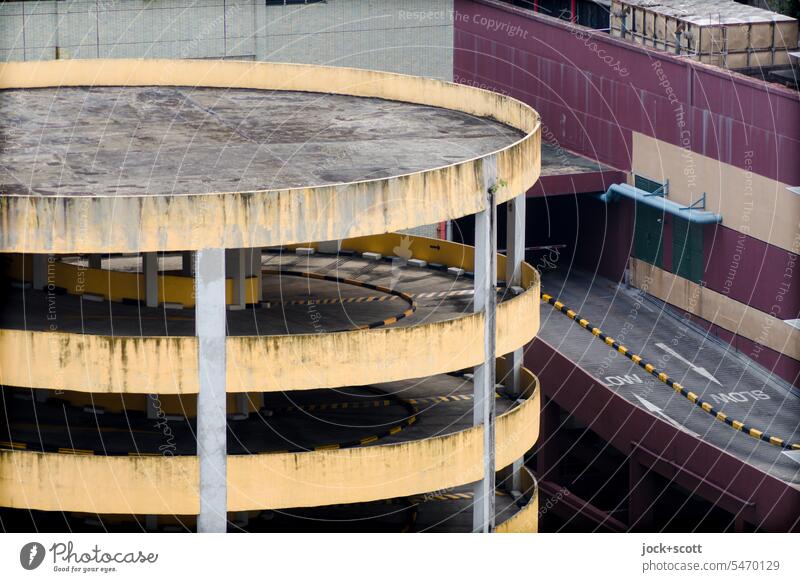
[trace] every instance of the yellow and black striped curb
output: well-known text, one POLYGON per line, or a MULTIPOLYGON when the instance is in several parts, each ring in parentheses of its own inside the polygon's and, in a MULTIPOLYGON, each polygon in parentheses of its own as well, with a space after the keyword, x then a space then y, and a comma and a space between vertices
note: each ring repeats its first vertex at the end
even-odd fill
MULTIPOLYGON (((396 397, 389 394, 387 399, 407 409, 407 416, 399 423, 379 432, 360 438, 342 442, 323 444, 311 447, 294 447, 289 449, 270 451, 257 454, 275 454, 313 451, 334 450, 372 444, 383 438, 396 435, 406 428, 416 423, 419 411, 415 405, 405 400, 396 397)), ((68 447, 60 447, 38 443, 28 443, 17 441, 0 441, 0 449, 13 450, 25 450, 37 452, 52 452, 62 454, 91 455, 102 456, 163 456, 162 453, 131 452, 123 453, 110 452, 102 450, 79 449, 68 447)), ((266 423, 268 418, 259 415, 266 423)))
POLYGON ((350 279, 310 272, 285 270, 273 270, 264 270, 264 274, 273 274, 304 277, 310 279, 322 280, 370 289, 376 291, 401 298, 409 304, 409 308, 398 314, 379 321, 358 326, 354 329, 373 329, 384 326, 393 324, 404 318, 411 316, 417 310, 417 305, 413 298, 409 295, 400 291, 354 279, 350 279))
POLYGON ((611 347, 687 399, 696 406, 719 421, 724 423, 738 431, 742 432, 753 438, 787 450, 800 450, 800 443, 789 444, 783 439, 776 437, 752 427, 743 422, 729 418, 726 414, 715 409, 712 405, 670 378, 665 372, 660 371, 644 359, 602 332, 599 328, 594 326, 587 320, 550 295, 542 293, 540 298, 552 306, 611 347))
MULTIPOLYGON (((379 302, 392 301, 405 298, 393 294, 391 295, 348 297, 344 298, 340 297, 320 299, 307 299, 283 301, 268 301, 266 306, 269 308, 291 306, 320 305, 345 304, 371 302, 379 302)), ((408 294, 406 295, 414 300, 423 299, 444 298, 473 295, 475 290, 469 289, 464 290, 459 290, 408 294)), ((348 281, 344 279, 341 281, 348 281)))
MULTIPOLYGON (((272 409, 273 412, 288 413, 302 411, 311 412, 315 412, 337 410, 346 410, 385 407, 398 404, 397 400, 387 399, 380 400, 358 401, 346 401, 315 404, 295 405, 280 408, 272 409)), ((473 401, 474 395, 445 395, 443 396, 435 396, 424 398, 405 398, 401 400, 413 405, 422 404, 435 404, 447 402, 473 401)))
MULTIPOLYGON (((388 400, 400 405, 406 407, 408 415, 398 424, 377 433, 349 441, 319 445, 312 448, 313 451, 335 450, 372 444, 383 438, 396 435, 406 428, 416 423, 419 411, 415 404, 391 394, 386 394, 376 388, 364 387, 367 390, 386 397, 382 400, 388 400)), ((304 452, 310 449, 298 448, 290 450, 276 451, 270 451, 274 453, 304 452)))
MULTIPOLYGON (((452 501, 469 500, 474 498, 474 493, 470 492, 465 492, 461 493, 440 493, 417 496, 408 498, 409 501, 416 504, 437 501, 452 501)), ((507 492, 500 490, 496 490, 494 495, 501 497, 505 497, 509 495, 507 492)))
MULTIPOLYGON (((427 404, 439 404, 449 402, 467 402, 473 400, 473 395, 446 395, 421 398, 401 398, 390 395, 388 398, 366 401, 338 402, 289 406, 270 410, 270 412, 290 413, 299 411, 318 412, 323 411, 361 409, 383 407, 398 405, 406 407, 409 416, 398 424, 378 433, 350 441, 320 445, 308 449, 300 447, 291 449, 272 451, 263 454, 298 452, 310 450, 334 450, 373 443, 387 436, 393 436, 415 423, 420 412, 416 405, 427 404)), ((66 447, 44 446, 15 441, 0 441, 0 449, 25 450, 71 454, 99 455, 110 456, 161 456, 161 453, 112 453, 83 449, 77 449, 66 447)), ((500 394, 495 394, 495 398, 500 398, 500 394)))

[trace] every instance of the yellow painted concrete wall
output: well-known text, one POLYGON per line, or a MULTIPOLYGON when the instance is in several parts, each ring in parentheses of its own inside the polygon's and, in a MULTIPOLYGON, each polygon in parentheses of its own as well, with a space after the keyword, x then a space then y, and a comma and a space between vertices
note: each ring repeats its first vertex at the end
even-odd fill
POLYGON ((524 466, 521 472, 523 491, 533 496, 528 504, 522 508, 513 516, 504 522, 497 524, 496 529, 497 533, 538 533, 539 503, 538 486, 534 477, 530 471, 524 466))
MULTIPOLYGON (((295 453, 228 456, 228 506, 230 511, 313 506, 376 500, 423 493, 473 482, 482 477, 482 427, 474 427, 459 432, 412 442, 335 450, 295 453)), ((199 509, 198 490, 199 477, 197 457, 111 457, 18 451, 0 451, 0 505, 6 507, 105 513, 148 514, 197 514, 199 509)), ((523 370, 523 380, 528 398, 522 404, 497 418, 497 466, 500 470, 522 456, 539 438, 540 392, 536 378, 527 370, 523 370)), ((529 528, 530 520, 526 518, 521 522, 529 528)))
MULTIPOLYGON (((20 196, 0 198, 0 252, 61 253, 132 252, 270 246, 313 240, 331 240, 395 231, 468 215, 484 209, 483 158, 479 157, 461 163, 391 178, 320 187, 238 193, 181 193, 159 196, 78 197, 74 200, 60 197, 20 196)), ((185 60, 109 60, 95 59, 5 63, 0 66, 0 89, 57 86, 138 85, 170 85, 247 88, 320 92, 382 98, 449 108, 496 120, 524 131, 526 137, 496 152, 498 177, 508 184, 496 194, 499 203, 531 188, 540 174, 540 120, 535 111, 515 99, 468 86, 415 77, 364 70, 256 62, 185 60)))
MULTIPOLYGON (((112 301, 120 301, 124 299, 145 300, 144 276, 139 273, 96 269, 54 260, 51 267, 48 267, 48 277, 52 277, 52 284, 65 289, 67 293, 76 295, 91 294, 100 295, 112 301)), ((176 275, 158 275, 158 302, 163 303, 177 303, 189 308, 195 306, 194 278, 176 275)), ((11 254, 8 274, 15 279, 22 281, 32 281, 32 255, 11 254)), ((257 303, 257 277, 245 278, 245 303, 257 303)), ((226 282, 226 304, 234 304, 234 280, 229 278, 226 282)))
MULTIPOLYGON (((229 392, 294 390, 337 387, 390 381, 442 373, 475 365, 483 361, 483 314, 469 314, 458 318, 406 327, 393 327, 332 333, 267 336, 233 336, 227 338, 227 388, 229 392)), ((131 337, 0 329, 0 380, 4 385, 100 393, 129 393, 192 394, 198 391, 196 338, 192 337, 131 337)), ((525 264, 522 274, 526 292, 497 305, 497 353, 501 355, 523 346, 535 336, 539 327, 539 279, 535 269, 525 264)), ((472 247, 420 237, 408 237, 413 256, 472 269, 472 247), (430 249, 434 242, 440 249, 430 249)), ((351 248, 389 252, 401 235, 382 235, 345 242, 351 248)), ((498 256, 499 269, 504 269, 504 257, 498 256)))

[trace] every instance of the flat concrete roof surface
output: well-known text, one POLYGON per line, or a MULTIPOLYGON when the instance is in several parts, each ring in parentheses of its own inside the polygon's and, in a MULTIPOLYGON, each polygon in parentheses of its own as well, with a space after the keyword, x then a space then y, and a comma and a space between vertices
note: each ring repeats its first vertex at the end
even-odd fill
POLYGON ((251 191, 325 185, 390 177, 448 165, 490 153, 524 137, 520 131, 490 119, 480 118, 458 111, 381 99, 314 93, 259 90, 144 86, 140 87, 86 87, 1 90, 0 99, 0 194, 49 196, 104 195, 153 195, 251 191))
POLYGON ((609 171, 614 170, 609 166, 605 165, 596 160, 575 153, 565 149, 556 143, 543 141, 541 145, 541 176, 543 177, 609 171))

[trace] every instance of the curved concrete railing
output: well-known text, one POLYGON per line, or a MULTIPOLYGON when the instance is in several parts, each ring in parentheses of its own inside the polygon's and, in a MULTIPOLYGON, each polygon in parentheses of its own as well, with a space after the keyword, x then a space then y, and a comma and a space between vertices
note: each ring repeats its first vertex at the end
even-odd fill
MULTIPOLYGON (((474 427, 458 432, 404 443, 333 450, 228 456, 228 507, 230 511, 313 506, 370 501, 424 493, 474 482, 482 477, 483 427, 474 427)), ((197 457, 142 456, 114 457, 35 452, 24 450, 0 451, 0 507, 102 513, 189 515, 199 512, 197 457)), ((496 461, 498 469, 504 468, 523 455, 537 440, 539 432, 540 392, 537 378, 523 367, 522 379, 526 400, 496 419, 496 461)), ((526 508, 504 525, 504 530, 530 529, 532 523, 526 508)))
POLYGON ((497 524, 496 529, 496 533, 538 533, 538 527, 539 510, 538 487, 537 483, 533 475, 524 465, 521 470, 522 483, 523 491, 531 495, 530 501, 516 513, 504 522, 497 524))
MULTIPOLYGON (((432 375, 477 365, 483 361, 483 314, 469 314, 451 319, 408 326, 326 333, 264 336, 231 336, 227 338, 227 392, 300 390, 370 384, 432 375)), ((190 336, 139 337, 106 336, 49 331, 4 330, 0 331, 0 367, 3 385, 98 393, 123 393, 194 394, 198 393, 197 338, 190 336)), ((539 332, 539 275, 529 264, 522 264, 523 293, 497 305, 497 354, 508 353, 527 344, 539 332)), ((474 248, 455 243, 409 236, 414 257, 446 265, 472 269, 474 248)), ((389 234, 344 241, 345 248, 368 250, 390 254, 403 235, 389 234)), ((498 257, 498 273, 505 273, 505 257, 498 257)))
POLYGON ((91 59, 4 63, 0 67, 0 89, 66 86, 194 86, 315 92, 381 98, 453 109, 481 117, 487 117, 521 130, 525 136, 506 147, 459 163, 388 178, 314 187, 225 193, 184 192, 167 195, 137 196, 60 196, 20 195, 0 197, 0 252, 55 253, 138 252, 274 246, 309 241, 322 241, 389 232, 473 214, 485 208, 484 159, 496 154, 497 176, 504 184, 496 194, 497 202, 503 202, 531 188, 540 174, 540 120, 536 111, 512 98, 476 88, 436 80, 374 71, 306 65, 232 61, 91 59))

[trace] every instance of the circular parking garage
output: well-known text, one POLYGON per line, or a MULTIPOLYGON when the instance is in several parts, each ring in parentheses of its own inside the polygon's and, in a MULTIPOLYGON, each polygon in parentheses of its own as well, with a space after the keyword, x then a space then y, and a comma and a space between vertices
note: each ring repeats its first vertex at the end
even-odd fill
POLYGON ((165 527, 171 516, 198 516, 176 524, 203 531, 297 531, 317 520, 357 524, 370 531, 397 528, 396 520, 373 509, 400 504, 408 531, 535 531, 535 485, 518 462, 538 438, 538 380, 521 366, 521 349, 538 331, 539 274, 524 262, 524 194, 539 174, 539 119, 534 111, 511 98, 439 81, 349 69, 236 62, 101 60, 2 64, 0 107, 11 121, 10 144, 0 155, 3 182, 0 243, 7 283, 0 318, 0 358, 5 426, 0 439, 0 503, 9 513, 29 508, 47 522, 55 511, 82 524, 81 511, 125 531, 133 514, 165 527), (395 232, 475 213, 477 247, 395 232), (517 230, 498 256, 495 228, 497 205, 504 202, 517 230))

